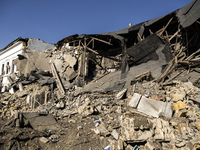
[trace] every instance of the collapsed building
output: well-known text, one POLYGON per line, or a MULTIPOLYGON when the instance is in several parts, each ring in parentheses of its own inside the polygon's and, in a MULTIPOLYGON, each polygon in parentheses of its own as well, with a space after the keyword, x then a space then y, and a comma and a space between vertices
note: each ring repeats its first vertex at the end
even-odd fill
MULTIPOLYGON (((23 127, 27 119, 30 125, 35 129, 40 131, 47 127, 50 130, 56 130, 53 125, 60 129, 50 113, 59 119, 72 116, 81 119, 77 123, 81 124, 81 121, 96 120, 97 116, 104 119, 99 119, 92 130, 97 135, 103 136, 105 140, 109 141, 111 149, 137 149, 137 145, 144 149, 156 149, 163 148, 167 149, 182 148, 189 149, 192 147, 200 148, 199 137, 194 135, 199 133, 199 96, 198 92, 199 84, 200 22, 200 0, 195 0, 187 5, 171 13, 164 16, 134 25, 118 31, 98 34, 92 34, 72 35, 57 42, 57 44, 50 44, 38 39, 26 39, 18 38, 3 49, 0 53, 1 61, 0 59, 2 86, 2 116, 15 116, 14 124, 18 127, 23 127), (51 122, 49 126, 41 121, 46 119, 51 122), (38 122, 31 118, 37 118, 38 122), (110 138, 111 134, 114 140, 110 138), (10 110, 6 109, 10 106, 10 110)), ((82 126, 77 126, 78 130, 82 129, 82 126)), ((71 145, 75 147, 80 144, 71 145)), ((75 121, 68 120, 70 123, 75 121)))

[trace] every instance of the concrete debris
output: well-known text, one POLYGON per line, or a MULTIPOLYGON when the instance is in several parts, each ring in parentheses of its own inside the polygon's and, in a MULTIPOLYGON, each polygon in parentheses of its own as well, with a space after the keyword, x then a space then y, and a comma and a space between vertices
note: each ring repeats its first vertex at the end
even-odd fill
POLYGON ((77 61, 77 58, 72 56, 73 55, 68 54, 64 54, 64 60, 65 60, 67 64, 70 64, 68 65, 72 68, 76 65, 77 61))
POLYGON ((119 137, 119 134, 116 129, 114 129, 111 134, 117 141, 119 137))
POLYGON ((47 138, 43 137, 42 136, 39 140, 43 143, 47 143, 49 140, 47 138))
POLYGON ((176 110, 184 109, 186 107, 186 103, 184 102, 178 101, 178 102, 173 104, 173 109, 176 110))
POLYGON ((24 118, 30 123, 31 127, 35 130, 41 131, 50 130, 59 130, 60 126, 58 125, 56 121, 51 114, 45 115, 41 115, 38 113, 23 113, 24 118))
POLYGON ((121 91, 116 95, 117 100, 118 99, 122 99, 125 94, 125 91, 126 93, 127 89, 125 89, 121 91))
POLYGON ((144 97, 146 96, 141 96, 140 94, 136 93, 135 92, 129 103, 130 106, 135 108, 139 111, 148 115, 155 117, 163 116, 167 118, 170 118, 172 115, 171 104, 164 102, 158 101, 151 99, 144 97))
POLYGON ((123 30, 101 34, 94 34, 72 35, 61 40, 56 44, 50 44, 38 39, 26 39, 18 38, 0 51, 0 140, 0 149, 36 149, 116 149, 120 150, 157 149, 200 149, 200 85, 199 70, 200 61, 199 28, 199 10, 200 0, 197 0, 174 12, 159 18, 150 20, 123 30))

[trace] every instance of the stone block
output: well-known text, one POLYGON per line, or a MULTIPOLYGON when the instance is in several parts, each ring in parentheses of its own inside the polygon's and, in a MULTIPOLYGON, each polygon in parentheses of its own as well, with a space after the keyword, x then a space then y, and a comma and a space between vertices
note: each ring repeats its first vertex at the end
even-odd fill
POLYGON ((46 143, 50 140, 46 139, 48 138, 42 137, 38 139, 43 143, 46 143))
POLYGON ((186 103, 184 102, 179 101, 179 102, 173 104, 173 108, 174 110, 178 110, 186 108, 186 103))

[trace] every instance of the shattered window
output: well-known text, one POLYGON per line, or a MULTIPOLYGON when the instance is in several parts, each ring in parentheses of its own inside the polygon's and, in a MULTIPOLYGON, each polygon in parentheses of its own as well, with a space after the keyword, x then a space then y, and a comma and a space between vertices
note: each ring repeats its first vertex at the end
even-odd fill
POLYGON ((8 61, 6 67, 6 74, 8 74, 10 70, 10 66, 8 61))
POLYGON ((14 71, 15 66, 12 60, 12 72, 11 73, 15 72, 14 71))
POLYGON ((2 64, 2 69, 1 74, 4 75, 5 73, 4 68, 4 64, 2 64))

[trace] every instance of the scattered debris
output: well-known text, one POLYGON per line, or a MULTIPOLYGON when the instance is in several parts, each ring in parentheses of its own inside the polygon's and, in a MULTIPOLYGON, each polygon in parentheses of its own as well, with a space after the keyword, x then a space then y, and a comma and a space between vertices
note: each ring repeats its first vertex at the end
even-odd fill
POLYGON ((200 59, 199 28, 200 0, 195 0, 182 8, 167 15, 138 24, 118 31, 100 34, 85 35, 72 35, 61 40, 56 44, 47 43, 38 39, 25 39, 19 38, 11 43, 0 52, 0 87, 1 91, 0 98, 0 149, 110 149, 127 150, 150 149, 200 149, 200 90, 199 73, 200 59), (14 53, 8 63, 3 56, 7 56, 8 49, 20 44, 20 53, 14 53))

